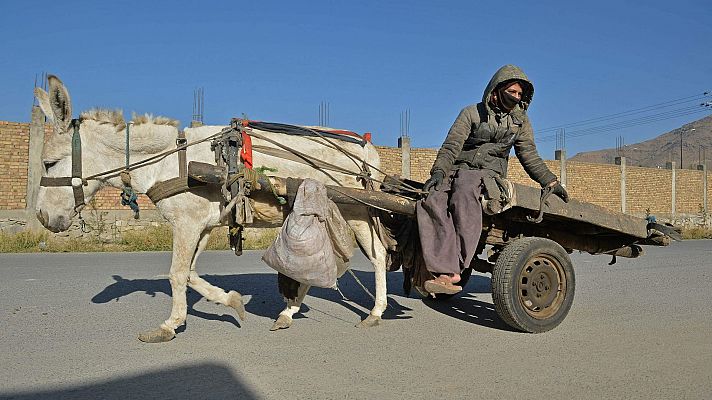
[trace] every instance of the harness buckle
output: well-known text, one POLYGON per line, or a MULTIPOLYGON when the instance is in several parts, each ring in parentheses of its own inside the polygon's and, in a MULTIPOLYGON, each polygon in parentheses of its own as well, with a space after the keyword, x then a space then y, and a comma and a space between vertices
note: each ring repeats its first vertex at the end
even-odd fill
POLYGON ((187 139, 187 138, 182 137, 184 138, 177 138, 176 141, 176 146, 179 147, 186 146, 188 142, 187 139))

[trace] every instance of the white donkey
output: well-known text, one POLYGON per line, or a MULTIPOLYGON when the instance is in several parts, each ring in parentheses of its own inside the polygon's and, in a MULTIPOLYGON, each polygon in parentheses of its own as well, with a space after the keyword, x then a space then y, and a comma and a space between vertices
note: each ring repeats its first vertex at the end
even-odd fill
MULTIPOLYGON (((219 218, 221 197, 219 190, 206 187, 159 200, 157 208, 173 227, 173 252, 169 278, 172 291, 172 310, 169 318, 156 329, 139 335, 140 341, 161 342, 172 340, 177 328, 185 322, 187 311, 186 289, 188 285, 209 300, 235 308, 239 317, 244 318, 244 307, 240 293, 233 291, 226 292, 202 279, 195 271, 196 258, 204 250, 212 229, 222 224, 219 218)), ((81 114, 80 132, 81 140, 81 176, 86 177, 124 166, 125 159, 125 124, 121 113, 104 110, 93 110, 81 114)), ((46 117, 54 124, 55 132, 45 143, 43 154, 45 177, 70 177, 72 168, 72 107, 68 91, 57 77, 49 76, 49 93, 37 87, 35 94, 46 117)), ((377 325, 387 305, 385 251, 369 218, 366 206, 349 206, 340 208, 359 244, 375 268, 376 300, 370 315, 357 326, 365 327, 377 325)), ((135 120, 130 132, 130 158, 132 162, 142 160, 176 147, 177 122, 166 118, 144 116, 135 120)), ((54 232, 67 230, 82 207, 75 207, 75 192, 72 186, 51 186, 39 188, 36 213, 39 220, 46 228, 54 232)), ((362 184, 354 176, 332 171, 325 172, 300 163, 255 152, 252 165, 276 168, 275 176, 286 177, 311 178, 326 183, 361 188, 362 184)), ((358 166, 341 152, 319 143, 322 139, 307 138, 273 133, 262 133, 267 137, 306 154, 317 155, 320 160, 358 173, 358 166)), ((144 193, 155 184, 178 176, 178 156, 174 153, 159 161, 131 171, 131 184, 137 192, 144 193)), ((262 226, 281 226, 283 210, 274 198, 260 197, 249 200, 254 203, 255 216, 262 226)), ((293 314, 297 313, 309 288, 301 285, 296 299, 288 302, 272 329, 288 328, 291 324, 293 314)), ((104 186, 123 188, 119 177, 99 178, 86 181, 78 192, 88 201, 104 186)), ((362 147, 358 144, 339 142, 346 150, 378 168, 380 161, 375 147, 369 143, 362 147)), ((214 154, 207 141, 187 148, 187 160, 214 163, 214 154)), ((203 126, 184 130, 189 142, 198 141, 220 132, 224 126, 203 126)), ((276 146, 253 137, 253 146, 276 146)), ((373 178, 382 179, 381 174, 373 170, 373 178)), ((75 187, 80 182, 74 178, 75 187)))

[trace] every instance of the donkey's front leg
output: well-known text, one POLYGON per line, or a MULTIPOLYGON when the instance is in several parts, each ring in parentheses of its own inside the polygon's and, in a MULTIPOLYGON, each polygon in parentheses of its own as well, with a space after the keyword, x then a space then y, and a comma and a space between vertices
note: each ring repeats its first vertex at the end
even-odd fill
POLYGON ((199 276, 196 271, 196 263, 199 256, 204 250, 208 242, 210 235, 210 231, 206 230, 201 233, 201 238, 199 242, 197 250, 193 257, 188 283, 190 287, 195 290, 208 300, 217 303, 225 305, 234 309, 241 321, 246 319, 246 313, 244 303, 241 294, 233 290, 226 292, 221 288, 211 284, 199 276))
POLYGON ((301 283, 298 288, 296 299, 287 299, 287 305, 285 309, 281 311, 277 319, 269 330, 273 331, 290 328, 293 320, 293 315, 299 311, 302 303, 310 287, 311 286, 301 283))
POLYGON ((169 277, 172 291, 172 310, 169 319, 163 322, 157 330, 147 332, 139 335, 139 340, 151 343, 167 342, 175 337, 175 329, 184 323, 187 315, 187 302, 186 291, 191 262, 196 251, 202 229, 196 231, 196 227, 189 224, 175 224, 173 231, 173 249, 172 260, 169 277))

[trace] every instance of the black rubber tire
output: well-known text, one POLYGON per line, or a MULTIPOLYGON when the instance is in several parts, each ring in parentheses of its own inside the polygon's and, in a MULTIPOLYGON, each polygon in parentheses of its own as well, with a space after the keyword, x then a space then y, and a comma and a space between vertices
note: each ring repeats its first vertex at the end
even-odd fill
POLYGON ((498 258, 492 271, 492 290, 493 302, 498 315, 510 326, 518 330, 531 333, 540 333, 553 329, 563 321, 572 306, 575 289, 575 278, 573 266, 567 252, 557 243, 548 239, 536 237, 527 237, 518 239, 505 246, 498 258))

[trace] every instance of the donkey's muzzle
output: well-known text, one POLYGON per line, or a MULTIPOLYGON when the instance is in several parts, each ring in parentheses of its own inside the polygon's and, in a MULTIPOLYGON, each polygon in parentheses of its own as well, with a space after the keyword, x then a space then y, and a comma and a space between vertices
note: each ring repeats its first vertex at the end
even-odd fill
POLYGON ((36 215, 39 221, 44 227, 53 232, 56 233, 68 230, 71 225, 71 219, 61 215, 57 216, 54 218, 50 218, 48 213, 40 209, 37 211, 36 215))
POLYGON ((46 211, 38 210, 36 212, 36 216, 38 220, 42 225, 46 227, 47 226, 48 216, 48 215, 46 211))

